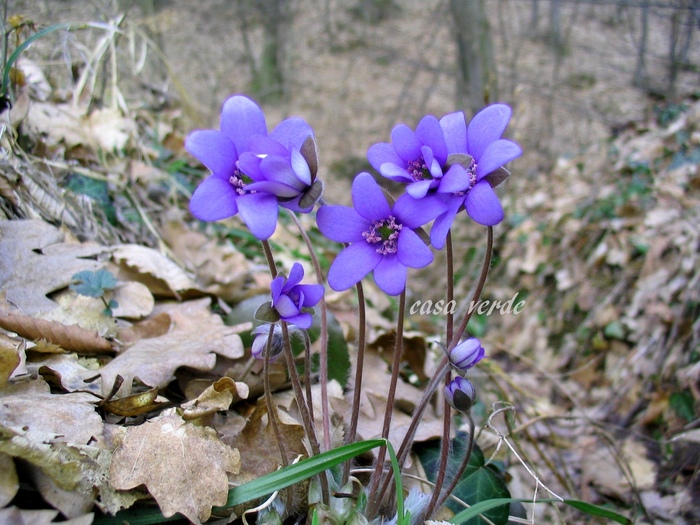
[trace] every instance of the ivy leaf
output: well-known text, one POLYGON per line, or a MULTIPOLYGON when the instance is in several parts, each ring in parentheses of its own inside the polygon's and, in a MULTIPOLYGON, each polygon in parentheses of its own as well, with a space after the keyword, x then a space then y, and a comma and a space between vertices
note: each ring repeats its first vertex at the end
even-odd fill
MULTIPOLYGON (((455 488, 453 495, 471 506, 488 500, 504 498, 510 498, 510 494, 501 476, 493 469, 485 464, 484 456, 479 447, 475 444, 467 467, 460 481, 455 488)), ((430 481, 435 481, 437 467, 439 463, 439 443, 434 441, 415 446, 417 453, 430 481)), ((459 466, 464 456, 469 439, 465 433, 459 433, 452 441, 451 449, 453 453, 448 462, 447 471, 454 472, 459 466)), ((504 525, 508 522, 509 504, 504 504, 485 512, 484 515, 496 525, 504 525)), ((464 510, 463 506, 452 500, 448 500, 445 505, 456 513, 464 510)), ((483 522, 477 517, 464 522, 465 524, 476 525, 483 522)))
POLYGON ((97 271, 82 271, 77 273, 72 276, 70 289, 81 295, 92 297, 102 297, 106 291, 114 289, 117 285, 117 280, 111 272, 103 268, 97 271))

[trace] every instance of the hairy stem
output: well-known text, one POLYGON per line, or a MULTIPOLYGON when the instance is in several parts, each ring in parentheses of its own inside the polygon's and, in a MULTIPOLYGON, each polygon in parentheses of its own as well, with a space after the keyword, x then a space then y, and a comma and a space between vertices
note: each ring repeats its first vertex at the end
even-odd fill
POLYGON ((450 484, 441 494, 434 507, 429 507, 426 513, 426 517, 430 517, 434 509, 440 508, 445 502, 451 493, 452 493, 459 482, 469 463, 472 454, 475 441, 474 430, 475 432, 475 427, 473 419, 470 413, 466 413, 469 426, 469 438, 467 450, 460 466, 458 470, 455 474, 450 484))
MULTIPOLYGON (((324 446, 324 450, 330 450, 331 446, 330 435, 330 421, 328 395, 328 331, 327 308, 324 296, 320 299, 321 319, 320 342, 320 375, 322 418, 324 446)), ((323 274, 317 257, 310 239, 294 212, 288 211, 296 225, 307 247, 317 279, 318 284, 323 285, 323 274)))
MULTIPOLYGON (((382 438, 388 439, 391 425, 391 417, 393 413, 395 397, 403 351, 403 334, 405 311, 406 292, 405 289, 400 293, 397 327, 395 339, 394 357, 392 364, 392 372, 386 404, 382 433, 382 438)), ((375 470, 371 480, 369 494, 374 495, 369 510, 369 516, 373 515, 381 504, 382 494, 377 494, 376 489, 380 482, 383 472, 384 463, 386 455, 386 447, 382 446, 379 450, 375 470)))
MULTIPOLYGON (((353 398, 350 425, 346 441, 348 443, 352 443, 355 441, 358 422, 360 405, 363 376, 366 341, 366 309, 364 293, 361 281, 356 284, 358 303, 358 346, 356 364, 355 379, 353 387, 353 398)), ((348 480, 351 462, 347 462, 344 467, 343 486, 348 480)))

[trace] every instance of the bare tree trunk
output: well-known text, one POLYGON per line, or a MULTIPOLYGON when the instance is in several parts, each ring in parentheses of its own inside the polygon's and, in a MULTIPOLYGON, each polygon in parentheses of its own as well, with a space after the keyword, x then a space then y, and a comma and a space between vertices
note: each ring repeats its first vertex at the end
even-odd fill
POLYGON ((457 85, 457 102, 459 106, 464 107, 475 113, 485 105, 498 99, 498 90, 497 73, 489 24, 485 10, 484 0, 450 0, 450 11, 453 19, 458 56, 457 73, 456 77, 457 85))

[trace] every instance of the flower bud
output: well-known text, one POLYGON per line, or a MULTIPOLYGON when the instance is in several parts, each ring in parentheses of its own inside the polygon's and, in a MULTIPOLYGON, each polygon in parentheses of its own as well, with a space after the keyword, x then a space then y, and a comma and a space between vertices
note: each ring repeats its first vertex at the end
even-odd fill
POLYGON ((444 389, 444 395, 447 402, 455 409, 465 413, 469 412, 475 398, 475 390, 470 381, 460 376, 456 376, 444 389))
POLYGON ((280 356, 284 349, 284 341, 281 327, 276 324, 264 324, 257 327, 252 333, 256 336, 252 344, 251 351, 254 358, 261 360, 264 358, 264 351, 267 346, 270 330, 273 329, 272 337, 270 344, 270 362, 272 362, 280 356))
POLYGON ((452 365, 461 372, 465 372, 483 358, 485 351, 478 339, 472 337, 458 344, 449 354, 449 359, 452 365))

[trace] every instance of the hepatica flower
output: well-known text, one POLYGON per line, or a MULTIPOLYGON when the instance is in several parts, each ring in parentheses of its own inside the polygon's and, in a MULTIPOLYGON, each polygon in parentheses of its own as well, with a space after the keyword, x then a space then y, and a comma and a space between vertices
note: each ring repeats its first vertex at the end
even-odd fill
POLYGON ((320 182, 315 181, 316 169, 315 147, 312 128, 302 118, 290 118, 283 121, 268 135, 264 113, 256 103, 241 94, 228 99, 223 106, 220 130, 198 130, 187 136, 185 148, 211 170, 212 174, 197 187, 190 202, 190 210, 195 217, 205 221, 216 221, 239 214, 255 237, 262 240, 270 237, 275 230, 279 204, 296 210, 309 211, 315 202, 310 202, 309 193, 320 197, 320 182))
POLYGON ((447 233, 458 211, 464 207, 472 219, 483 225, 492 226, 503 220, 503 210, 493 188, 508 177, 502 166, 521 155, 522 151, 516 143, 500 138, 510 119, 511 109, 503 104, 494 104, 479 112, 467 127, 464 112, 451 113, 438 120, 432 116, 427 116, 422 119, 414 132, 402 124, 395 127, 391 133, 392 142, 376 144, 368 150, 368 160, 384 177, 407 184, 407 193, 417 199, 442 199, 447 210, 437 218, 431 231, 431 242, 438 250, 443 247, 447 233))
POLYGON ((467 413, 469 412, 474 401, 476 394, 475 390, 470 381, 460 376, 456 376, 444 389, 444 393, 445 399, 451 406, 457 410, 467 413))
POLYGON ((478 363, 484 356, 485 351, 478 338, 470 337, 453 348, 448 357, 449 357, 450 363, 457 369, 459 373, 463 373, 478 363))
POLYGON ((399 295, 406 287, 407 267, 422 268, 434 260, 431 251, 421 240, 415 230, 445 211, 444 205, 438 200, 423 201, 417 200, 406 194, 397 200, 393 207, 389 205, 382 191, 369 173, 361 173, 355 178, 352 188, 353 207, 335 206, 322 206, 317 213, 317 221, 320 231, 331 240, 349 244, 337 257, 332 264, 328 274, 328 284, 336 291, 349 289, 372 271, 378 287, 390 295, 399 295))

